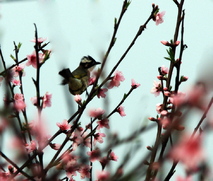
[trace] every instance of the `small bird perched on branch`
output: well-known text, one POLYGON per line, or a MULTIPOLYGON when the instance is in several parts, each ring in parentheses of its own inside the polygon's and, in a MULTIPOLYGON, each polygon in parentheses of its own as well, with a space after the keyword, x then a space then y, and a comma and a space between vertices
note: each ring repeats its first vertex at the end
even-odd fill
POLYGON ((90 73, 94 68, 97 64, 100 64, 100 62, 96 62, 91 56, 84 56, 81 60, 79 65, 72 73, 69 68, 61 70, 59 73, 64 79, 61 84, 64 85, 68 84, 70 93, 74 95, 78 94, 82 94, 85 91, 88 86, 89 79, 90 77, 90 73))

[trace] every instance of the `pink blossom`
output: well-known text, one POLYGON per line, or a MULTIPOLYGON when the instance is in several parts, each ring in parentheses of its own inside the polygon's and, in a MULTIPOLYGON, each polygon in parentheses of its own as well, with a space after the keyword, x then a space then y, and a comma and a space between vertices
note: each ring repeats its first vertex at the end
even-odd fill
POLYGON ((17 101, 23 101, 24 99, 23 94, 18 94, 17 92, 14 96, 14 100, 17 101))
POLYGON ((109 172, 103 170, 101 171, 97 171, 96 173, 98 180, 103 181, 105 181, 109 178, 110 174, 109 172))
POLYGON ((101 158, 101 153, 100 149, 96 149, 90 152, 89 150, 87 153, 87 154, 90 158, 90 161, 93 162, 97 160, 99 161, 101 158))
POLYGON ((68 130, 72 127, 71 126, 65 118, 62 122, 62 123, 57 122, 56 124, 60 129, 61 131, 68 130))
POLYGON ((66 172, 67 177, 71 179, 72 179, 73 174, 75 176, 77 176, 76 170, 77 171, 79 170, 79 166, 77 162, 77 159, 79 159, 79 157, 71 154, 67 152, 67 154, 66 152, 63 156, 62 154, 62 164, 63 168, 66 172))
POLYGON ((86 136, 89 134, 87 132, 84 132, 84 134, 82 135, 82 138, 83 138, 83 144, 84 146, 91 148, 91 138, 86 136), (87 138, 86 137, 87 137, 87 138), (86 138, 86 139, 85 139, 86 138))
POLYGON ((22 76, 25 76, 25 70, 24 72, 25 64, 20 64, 22 65, 18 65, 11 69, 12 73, 12 74, 14 77, 18 77, 20 72, 22 76))
POLYGON ((164 65, 162 66, 161 67, 161 73, 164 75, 168 74, 168 67, 165 67, 164 65))
POLYGON ((140 86, 140 84, 135 82, 135 80, 133 79, 131 79, 131 84, 132 88, 136 88, 140 86))
POLYGON ((26 108, 26 103, 25 105, 23 94, 19 94, 17 92, 14 96, 14 100, 15 100, 14 104, 14 108, 18 111, 20 111, 24 110, 25 106, 26 108))
POLYGON ((102 97, 103 98, 107 97, 106 96, 105 92, 109 91, 105 88, 101 89, 99 89, 97 95, 98 98, 102 97))
POLYGON ((82 165, 84 166, 81 166, 78 172, 80 173, 81 177, 81 179, 84 179, 85 177, 90 178, 90 172, 91 166, 87 165, 82 165))
POLYGON ((43 108, 47 107, 51 107, 51 101, 52 95, 53 94, 46 92, 43 98, 43 108))
MULTIPOLYGON (((43 38, 41 37, 37 39, 38 43, 40 44, 44 42, 44 40, 45 42, 47 38, 43 38)), ((35 37, 32 41, 31 39, 30 41, 35 43, 36 41, 35 37)))
POLYGON ((178 176, 176 180, 177 181, 193 181, 192 177, 190 176, 186 177, 188 178, 183 178, 179 176, 178 176))
MULTIPOLYGON (((37 68, 37 63, 36 52, 34 51, 31 55, 27 55, 28 62, 25 64, 28 66, 32 65, 34 68, 37 68)), ((41 63, 43 61, 45 54, 39 53, 39 63, 41 63)))
POLYGON ((99 130, 98 133, 95 134, 94 137, 93 145, 95 146, 97 142, 102 143, 103 143, 103 138, 101 138, 107 136, 103 133, 99 133, 101 132, 99 130))
POLYGON ((38 148, 41 149, 43 149, 47 142, 50 137, 49 133, 48 135, 49 130, 48 132, 48 127, 45 123, 45 120, 41 119, 40 120, 34 121, 34 120, 29 123, 30 133, 34 136, 35 136, 36 139, 38 144, 39 144, 38 148))
POLYGON ((159 81, 160 82, 154 81, 153 84, 154 87, 152 88, 150 92, 153 94, 155 94, 155 97, 159 96, 161 89, 161 82, 159 81))
POLYGON ((165 11, 161 12, 158 12, 155 17, 155 19, 156 25, 158 25, 164 22, 163 17, 165 15, 165 11))
POLYGON ((91 110, 89 112, 89 116, 92 117, 97 118, 101 118, 101 117, 105 112, 106 111, 101 109, 101 108, 97 108, 99 109, 91 110))
POLYGON ((184 163, 187 167, 191 169, 196 168, 196 167, 200 162, 204 160, 204 153, 202 147, 201 141, 201 137, 200 136, 195 138, 194 136, 194 138, 187 136, 183 136, 179 142, 179 143, 175 145, 172 149, 170 153, 170 158, 171 158, 175 160, 179 160, 184 163))
POLYGON ((14 86, 20 86, 21 85, 20 80, 14 79, 12 82, 14 86))
POLYGON ((158 114, 160 114, 162 110, 162 105, 163 104, 160 103, 156 104, 156 110, 158 114))
POLYGON ((117 112, 123 117, 127 115, 125 114, 123 106, 120 106, 117 110, 117 112))
POLYGON ((119 87, 120 86, 120 82, 125 80, 125 79, 121 71, 116 70, 115 73, 114 77, 113 77, 108 86, 109 89, 113 88, 114 86, 119 87))
POLYGON ((118 157, 119 156, 116 156, 114 152, 111 152, 110 157, 111 160, 116 161, 117 161, 118 157))
POLYGON ((35 96, 36 97, 31 97, 31 101, 34 106, 38 105, 37 104, 37 97, 35 96))
POLYGON ((77 94, 77 95, 74 96, 75 101, 79 104, 81 103, 81 96, 77 94))
POLYGON ((89 80, 88 85, 90 86, 91 85, 95 82, 96 78, 97 77, 90 77, 89 80))
POLYGON ((171 95, 171 97, 169 99, 170 102, 176 106, 178 106, 186 102, 186 100, 185 93, 183 93, 179 91, 176 95, 171 95))
POLYGON ((35 140, 32 140, 30 145, 28 144, 25 145, 27 150, 27 153, 30 154, 31 152, 36 150, 37 148, 37 144, 35 140))
POLYGON ((191 88, 188 92, 188 98, 187 102, 191 105, 193 106, 197 106, 199 107, 202 102, 203 97, 206 95, 206 91, 205 87, 201 84, 196 84, 198 85, 195 85, 192 87, 191 88))
POLYGON ((104 127, 108 129, 109 129, 109 120, 107 118, 97 121, 98 125, 99 125, 97 129, 99 129, 104 127))
POLYGON ((73 140, 72 148, 73 146, 73 151, 75 151, 79 144, 81 144, 83 141, 83 137, 82 139, 81 132, 77 130, 76 131, 72 133, 71 138, 72 142, 73 140))

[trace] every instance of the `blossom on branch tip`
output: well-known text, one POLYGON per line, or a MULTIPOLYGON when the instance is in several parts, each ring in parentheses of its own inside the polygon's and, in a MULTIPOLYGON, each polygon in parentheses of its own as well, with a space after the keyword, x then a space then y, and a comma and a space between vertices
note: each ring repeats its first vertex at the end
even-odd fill
POLYGON ((105 88, 101 89, 99 89, 97 95, 98 98, 102 97, 103 98, 107 97, 106 96, 105 92, 109 91, 105 88))
POLYGON ((131 79, 131 84, 132 88, 136 89, 136 88, 140 86, 140 84, 138 83, 136 83, 134 79, 131 79))
POLYGON ((53 94, 46 92, 43 98, 43 108, 47 107, 51 107, 51 101, 52 95, 53 94))
POLYGON ((117 112, 123 117, 127 115, 125 114, 123 106, 120 106, 117 110, 117 112))
POLYGON ((110 160, 117 161, 118 157, 119 156, 116 156, 114 152, 111 152, 110 155, 110 160))
POLYGON ((35 96, 36 97, 31 97, 31 101, 34 106, 38 105, 37 104, 37 97, 35 96))
POLYGON ((101 117, 105 112, 106 111, 101 109, 101 108, 97 108, 99 109, 91 110, 89 112, 89 116, 92 117, 97 118, 101 118, 101 117))
POLYGON ((71 126, 65 118, 62 122, 62 123, 57 122, 56 124, 60 129, 62 131, 68 130, 72 127, 71 126))
POLYGON ((168 74, 168 67, 164 67, 166 66, 165 65, 161 66, 161 73, 164 75, 168 74))
POLYGON ((150 92, 153 94, 155 94, 155 97, 159 96, 162 86, 161 88, 161 82, 159 81, 160 82, 154 81, 153 84, 154 87, 152 88, 150 92))
POLYGON ((120 86, 120 82, 125 80, 125 79, 122 72, 117 70, 116 69, 115 73, 114 77, 113 77, 108 86, 109 89, 113 88, 114 86, 119 87, 120 86))
POLYGON ((78 94, 74 96, 75 102, 79 104, 81 104, 81 96, 78 94))
POLYGON ((158 12, 155 16, 155 21, 157 26, 162 23, 164 22, 163 17, 165 15, 165 11, 161 12, 158 12))

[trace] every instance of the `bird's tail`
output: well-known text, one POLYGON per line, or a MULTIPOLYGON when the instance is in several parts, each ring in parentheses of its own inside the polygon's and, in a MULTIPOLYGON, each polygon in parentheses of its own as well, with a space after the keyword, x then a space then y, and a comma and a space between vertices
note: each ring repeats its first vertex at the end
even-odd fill
POLYGON ((64 69, 59 72, 59 76, 60 75, 65 79, 61 81, 63 82, 60 84, 64 85, 68 83, 69 82, 69 78, 72 77, 74 77, 71 72, 69 68, 65 69, 64 69))

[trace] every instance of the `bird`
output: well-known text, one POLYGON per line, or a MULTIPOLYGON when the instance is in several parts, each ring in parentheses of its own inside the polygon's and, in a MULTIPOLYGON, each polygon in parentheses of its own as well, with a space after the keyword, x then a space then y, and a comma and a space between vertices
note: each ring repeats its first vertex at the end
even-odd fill
POLYGON ((64 69, 59 72, 59 76, 60 75, 65 79, 63 79, 61 84, 64 85, 68 84, 69 86, 69 92, 73 95, 81 94, 87 89, 89 81, 90 76, 90 72, 93 70, 96 65, 101 64, 100 62, 96 62, 92 57, 88 55, 89 56, 84 56, 81 60, 79 65, 72 73, 69 68, 64 69))

